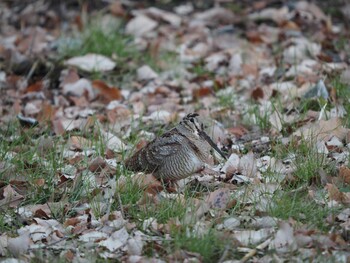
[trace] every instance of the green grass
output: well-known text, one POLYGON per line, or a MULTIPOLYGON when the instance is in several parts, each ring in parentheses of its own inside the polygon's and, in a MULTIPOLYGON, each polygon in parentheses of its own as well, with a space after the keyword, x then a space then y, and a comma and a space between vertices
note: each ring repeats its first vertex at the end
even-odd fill
POLYGON ((93 53, 100 54, 113 59, 117 64, 116 69, 110 73, 93 72, 88 75, 92 79, 106 79, 110 82, 126 82, 131 81, 135 76, 136 70, 144 64, 149 65, 153 70, 158 71, 172 68, 178 64, 176 53, 169 51, 158 50, 152 53, 150 49, 140 51, 134 43, 133 37, 124 33, 122 29, 123 21, 117 25, 114 23, 103 25, 98 20, 102 18, 96 17, 90 18, 90 22, 84 27, 83 31, 67 38, 67 36, 62 37, 59 47, 59 54, 62 59, 85 55, 89 53, 93 53))
POLYGON ((189 69, 191 73, 195 74, 195 75, 200 77, 201 76, 213 76, 213 73, 207 70, 205 67, 204 61, 199 61, 201 62, 196 63, 189 69))
POLYGON ((346 114, 343 119, 344 125, 348 128, 350 128, 350 92, 349 85, 350 84, 341 82, 340 77, 336 77, 331 81, 331 85, 333 86, 336 91, 337 98, 338 100, 338 104, 342 105, 344 108, 346 112, 346 114))
POLYGON ((222 255, 226 244, 227 244, 227 240, 220 239, 218 235, 213 231, 209 229, 207 233, 201 236, 190 232, 192 231, 174 231, 172 234, 173 240, 164 242, 164 246, 168 247, 167 252, 170 254, 177 250, 184 249, 182 250, 198 253, 202 256, 204 262, 217 262, 222 255))
POLYGON ((224 89, 216 92, 216 95, 217 101, 215 104, 215 105, 232 110, 236 109, 235 108, 235 102, 237 98, 236 94, 235 94, 233 89, 224 89))
POLYGON ((259 130, 265 131, 269 130, 271 127, 270 120, 269 122, 270 113, 267 111, 261 111, 259 105, 255 105, 254 104, 250 105, 248 110, 244 113, 245 119, 244 118, 244 123, 250 126, 255 125, 256 125, 261 129, 259 130))
POLYGON ((84 55, 88 53, 97 53, 106 56, 111 57, 112 55, 116 56, 117 61, 123 62, 123 59, 130 57, 136 50, 132 44, 131 46, 132 38, 126 35, 121 32, 120 25, 119 26, 112 23, 110 25, 104 26, 99 22, 99 18, 94 18, 86 25, 81 33, 77 33, 75 36, 69 37, 63 37, 61 46, 59 48, 60 55, 64 57, 71 57, 80 55, 84 55))
MULTIPOLYGON (((300 224, 305 224, 311 229, 315 228, 324 231, 328 231, 331 227, 326 220, 327 216, 332 215, 333 213, 334 217, 339 212, 340 208, 329 208, 325 205, 318 204, 308 196, 307 188, 303 191, 298 191, 292 192, 291 189, 283 189, 282 191, 278 191, 275 195, 273 199, 273 206, 271 206, 269 212, 270 216, 276 217, 282 219, 287 220, 291 218, 295 220, 300 224)), ((326 194, 322 192, 324 199, 326 202, 326 194)))
POLYGON ((6 232, 15 234, 16 230, 22 226, 22 223, 17 220, 13 220, 16 218, 14 211, 10 210, 0 209, 0 233, 4 233, 6 232))
POLYGON ((294 161, 294 164, 297 170, 293 173, 299 181, 297 181, 297 184, 307 184, 312 182, 310 181, 319 177, 320 169, 329 174, 333 174, 331 173, 334 172, 334 164, 328 160, 324 154, 317 153, 316 148, 315 150, 316 144, 316 140, 311 140, 307 141, 302 138, 297 145, 292 145, 288 150, 289 152, 293 152, 296 157, 294 161))
POLYGON ((29 129, 20 134, 13 131, 12 128, 16 127, 21 130, 17 125, 13 125, 10 129, 4 131, 5 137, 10 136, 14 139, 12 140, 1 140, 0 145, 0 156, 6 161, 8 165, 14 167, 14 173, 10 175, 5 173, 6 171, 0 174, 0 179, 8 182, 13 179, 29 181, 25 187, 28 188, 26 199, 39 203, 47 201, 54 190, 52 181, 55 175, 57 169, 60 165, 60 159, 58 158, 54 147, 45 153, 46 162, 42 162, 40 155, 37 149, 36 140, 31 138, 36 137, 34 130, 29 129), (44 178, 48 187, 43 188, 36 185, 34 180, 44 178))
MULTIPOLYGON (((107 212, 103 206, 102 189, 87 178, 94 175, 87 170, 90 161, 97 156, 104 156, 107 147, 98 129, 67 132, 63 137, 50 135, 47 130, 21 128, 18 123, 14 122, 5 127, 0 128, 0 159, 7 162, 15 168, 15 172, 9 177, 4 170, 0 175, 0 179, 6 183, 18 175, 25 177, 27 182, 26 194, 21 206, 31 204, 43 204, 47 202, 68 202, 72 204, 85 203, 89 204, 95 217, 99 218, 107 212), (68 180, 64 186, 57 187, 57 180, 59 171, 68 164, 68 160, 63 158, 62 151, 66 146, 65 142, 72 136, 82 136, 88 138, 91 142, 90 148, 96 150, 92 157, 84 157, 72 166, 80 171, 74 180, 68 180), (38 153, 38 139, 44 136, 51 138, 54 146, 43 155, 38 153), (45 186, 38 186, 35 180, 45 178, 45 186)), ((165 239, 165 234, 160 231, 154 234, 159 236, 163 250, 162 256, 166 256, 178 250, 183 250, 201 254, 203 262, 214 262, 219 260, 224 252, 226 244, 234 241, 221 238, 220 232, 208 225, 207 233, 199 236, 192 231, 196 222, 185 222, 186 211, 193 203, 193 198, 200 198, 215 189, 198 188, 185 190, 183 199, 178 198, 172 199, 157 196, 147 200, 142 204, 138 203, 144 195, 145 187, 136 183, 132 177, 132 173, 126 170, 121 162, 116 169, 115 179, 125 176, 125 183, 122 187, 118 187, 112 203, 111 211, 122 210, 127 220, 136 224, 141 230, 144 220, 154 217, 159 224, 167 224, 174 219, 178 219, 181 225, 177 228, 171 229, 170 238, 165 239)), ((326 159, 324 155, 317 154, 314 149, 315 142, 311 140, 298 139, 287 146, 277 143, 273 145, 272 151, 276 158, 280 160, 292 154, 296 156, 293 161, 296 168, 292 175, 295 180, 284 182, 273 195, 269 193, 266 197, 272 199, 271 205, 268 209, 267 214, 284 220, 291 218, 301 224, 305 224, 311 229, 316 228, 323 231, 328 231, 332 227, 325 222, 326 217, 339 211, 318 203, 309 196, 307 191, 311 184, 316 187, 316 192, 322 200, 326 201, 327 194, 318 178, 320 169, 329 175, 335 174, 334 165, 326 159)), ((133 52, 133 48, 128 45, 129 38, 119 32, 107 35, 97 28, 92 27, 82 33, 83 45, 78 49, 71 49, 65 52, 65 56, 81 55, 92 52, 110 56, 117 53, 117 58, 124 62, 131 60, 141 61, 133 52), (118 42, 118 45, 98 44, 102 42, 118 42)), ((132 145, 138 142, 141 130, 150 131, 158 135, 169 129, 173 124, 166 126, 145 125, 141 120, 135 120, 139 125, 133 125, 131 133, 124 138, 126 144, 132 145)), ((257 125, 263 131, 271 130, 270 111, 262 112, 257 104, 252 103, 245 114, 254 116, 254 122, 250 125, 257 125)), ((348 113, 350 113, 349 99, 350 93, 347 86, 335 78, 333 83, 338 97, 348 113)), ((236 97, 234 93, 228 93, 217 91, 217 105, 234 110, 236 97)), ((4 213, 0 212, 0 232, 14 232, 19 226, 14 223, 8 223, 5 214, 14 215, 15 209, 5 208, 4 213)), ((64 212, 62 208, 53 212, 53 217, 63 222, 70 217, 75 216, 73 210, 64 212)), ((322 103, 306 101, 299 108, 301 115, 311 109, 319 110, 322 103)), ((244 211, 245 202, 238 200, 238 204, 230 210, 231 214, 238 214, 244 211)), ((201 65, 195 65, 192 71, 201 76, 208 74, 201 65)), ((143 252, 144 255, 153 255, 155 248, 148 243, 143 252)), ((271 101, 278 111, 282 112, 283 105, 278 101, 271 101)), ((234 250, 230 249, 230 258, 238 257, 234 250)), ((271 170, 266 172, 265 176, 275 176, 271 170)), ((168 60, 172 60, 174 54, 168 53, 168 60)), ((249 212, 253 214, 259 211, 253 209, 249 212)), ((157 64, 157 59, 149 63, 157 64)), ((128 153, 123 152, 121 159, 128 153)), ((45 258, 45 254, 37 257, 45 258)), ((350 121, 344 120, 348 125, 350 121)), ((346 187, 341 191, 347 191, 346 187)))

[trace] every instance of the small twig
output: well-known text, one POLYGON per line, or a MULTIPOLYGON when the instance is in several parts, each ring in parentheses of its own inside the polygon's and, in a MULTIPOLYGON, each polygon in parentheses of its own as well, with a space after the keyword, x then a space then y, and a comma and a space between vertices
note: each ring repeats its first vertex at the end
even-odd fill
POLYGON ((35 28, 34 32, 29 48, 29 52, 28 57, 31 57, 32 53, 35 40, 37 36, 37 31, 35 28))
POLYGON ((225 247, 224 251, 218 262, 219 263, 225 262, 223 261, 226 259, 229 249, 230 245, 228 243, 225 247))
POLYGON ((26 77, 26 81, 28 81, 30 79, 38 65, 38 60, 36 60, 33 64, 31 68, 26 77))
POLYGON ((124 211, 123 206, 120 195, 121 194, 117 193, 117 196, 120 207, 120 210, 123 217, 125 220, 125 215, 124 211))
POLYGON ((305 190, 307 190, 307 186, 303 185, 305 186, 302 186, 298 188, 292 190, 286 193, 289 194, 293 194, 301 192, 305 190))
POLYGON ((267 247, 270 243, 272 239, 273 238, 268 238, 268 239, 264 241, 264 242, 260 244, 254 249, 253 249, 243 257, 240 261, 241 263, 242 261, 242 263, 247 261, 252 257, 259 251, 257 250, 261 250, 267 247))
POLYGON ((2 206, 6 206, 9 205, 14 202, 18 201, 22 199, 24 199, 24 197, 22 196, 18 197, 17 197, 13 199, 8 201, 2 200, 0 202, 0 209, 2 206))
POLYGON ((321 109, 320 113, 319 114, 318 121, 320 121, 325 113, 326 106, 328 105, 327 101, 321 109))
MULTIPOLYGON (((109 220, 110 213, 111 209, 111 206, 113 202, 112 198, 110 198, 108 202, 108 205, 106 215, 107 220, 109 220)), ((124 219, 124 216, 123 217, 124 219)))

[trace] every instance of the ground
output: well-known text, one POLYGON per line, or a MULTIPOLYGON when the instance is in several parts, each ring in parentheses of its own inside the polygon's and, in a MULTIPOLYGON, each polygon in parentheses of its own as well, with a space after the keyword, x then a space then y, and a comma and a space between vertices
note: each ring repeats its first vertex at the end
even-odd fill
POLYGON ((108 2, 88 1, 7 1, 0 4, 0 259, 4 262, 116 262, 260 262, 283 261, 349 262, 350 258, 350 67, 349 19, 350 5, 344 1, 326 2, 262 1, 112 1, 108 2), (176 125, 187 113, 198 112, 208 134, 228 159, 213 151, 203 172, 177 182, 172 192, 150 174, 132 172, 125 169, 124 160, 157 136, 176 125))

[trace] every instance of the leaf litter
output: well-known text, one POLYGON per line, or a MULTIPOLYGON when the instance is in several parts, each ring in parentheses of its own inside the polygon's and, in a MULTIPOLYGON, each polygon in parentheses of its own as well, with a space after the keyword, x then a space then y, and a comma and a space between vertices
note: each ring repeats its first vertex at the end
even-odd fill
MULTIPOLYGON (((237 2, 237 10, 225 2, 203 8, 191 3, 176 6, 158 7, 114 0, 105 10, 98 4, 90 10, 89 2, 63 16, 56 5, 35 1, 25 7, 18 3, 1 3, 4 29, 0 38, 0 137, 1 143, 0 158, 0 256, 4 259, 16 258, 25 262, 36 259, 39 249, 50 259, 54 248, 69 261, 90 260, 87 253, 93 249, 95 257, 132 262, 158 262, 173 261, 220 262, 324 259, 345 262, 349 261, 350 197, 348 98, 344 95, 349 83, 349 44, 341 41, 348 33, 346 18, 340 19, 324 11, 325 5, 302 1, 291 4, 283 1, 276 6, 270 1, 258 1, 251 6, 237 2), (123 161, 126 156, 158 135, 160 131, 171 127, 187 113, 195 110, 201 115, 214 142, 229 157, 227 161, 215 154, 203 173, 180 180, 173 194, 151 174, 132 174, 124 169, 123 161), (101 15, 125 22, 121 30, 133 51, 126 56, 117 49, 108 54, 94 50, 79 54, 60 57, 63 35, 69 36, 74 47, 74 35, 88 27, 87 19, 96 19, 99 7, 101 15), (216 249, 211 256, 189 245, 186 240, 195 240, 200 245, 214 232, 216 249), (304 211, 287 209, 292 198, 304 211), (15 124, 17 118, 20 125, 14 130, 4 128, 15 124)), ((102 23, 107 34, 118 33, 109 29, 102 23)), ((60 8, 68 10, 65 2, 60 8)), ((347 5, 338 9, 345 12, 347 5)))

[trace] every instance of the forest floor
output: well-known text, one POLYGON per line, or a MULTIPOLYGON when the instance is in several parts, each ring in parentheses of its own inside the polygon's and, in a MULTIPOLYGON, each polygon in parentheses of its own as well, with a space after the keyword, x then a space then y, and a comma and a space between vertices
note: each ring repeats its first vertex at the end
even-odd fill
POLYGON ((192 1, 125 1, 36 1, 6 1, 0 3, 0 262, 282 262, 350 262, 350 4, 340 0, 326 6, 323 2, 289 1, 192 1), (193 112, 198 113, 213 141, 227 156, 227 160, 213 152, 204 171, 179 181, 175 192, 170 192, 151 174, 135 173, 125 169, 124 160, 151 140, 173 127, 187 114, 193 112))

